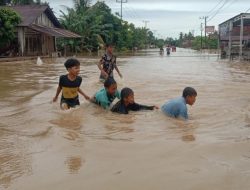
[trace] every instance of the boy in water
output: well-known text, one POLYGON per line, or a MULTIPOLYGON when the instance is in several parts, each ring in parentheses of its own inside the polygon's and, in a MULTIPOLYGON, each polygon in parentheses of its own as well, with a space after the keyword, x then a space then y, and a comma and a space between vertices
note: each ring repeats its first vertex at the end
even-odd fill
POLYGON ((61 104, 61 109, 65 110, 76 107, 76 106, 80 105, 78 93, 79 93, 84 96, 85 99, 87 100, 91 99, 80 89, 81 81, 82 83, 82 79, 79 75, 78 77, 80 70, 80 63, 78 60, 74 59, 68 59, 64 64, 69 74, 60 76, 59 83, 56 93, 55 97, 53 98, 53 102, 56 102, 61 91, 62 91, 61 101, 60 106, 61 104))
POLYGON ((197 93, 195 89, 191 87, 186 87, 183 91, 183 93, 182 97, 176 98, 171 100, 163 105, 161 109, 167 115, 171 117, 178 118, 188 119, 187 107, 186 104, 188 104, 191 106, 195 103, 197 95, 197 93))
POLYGON ((142 105, 135 103, 134 98, 134 93, 132 89, 128 88, 123 88, 121 92, 121 100, 115 104, 111 110, 112 112, 116 112, 122 114, 129 114, 127 113, 131 110, 132 111, 149 110, 160 109, 156 106, 150 106, 142 105))
POLYGON ((122 79, 122 75, 119 70, 116 63, 116 57, 117 56, 113 55, 113 48, 112 44, 107 44, 106 47, 106 52, 102 57, 98 65, 98 69, 99 68, 101 72, 100 77, 100 81, 104 82, 104 81, 110 77, 114 78, 113 77, 113 69, 114 71, 114 68, 122 79))
POLYGON ((105 109, 107 109, 109 108, 111 104, 114 100, 116 98, 120 99, 120 93, 117 89, 117 85, 116 81, 112 78, 108 78, 104 83, 104 88, 98 91, 92 99, 92 103, 93 102, 99 105, 105 109))

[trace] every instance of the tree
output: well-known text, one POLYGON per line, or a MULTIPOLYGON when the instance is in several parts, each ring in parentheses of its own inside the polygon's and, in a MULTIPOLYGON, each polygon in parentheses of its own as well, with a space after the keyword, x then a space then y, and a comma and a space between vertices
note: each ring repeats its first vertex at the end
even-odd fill
POLYGON ((0 48, 6 46, 10 45, 13 40, 14 40, 15 36, 15 30, 16 26, 20 23, 21 19, 19 15, 15 12, 12 10, 8 8, 1 8, 0 11, 0 48))
POLYGON ((133 49, 134 47, 143 48, 150 44, 155 42, 155 38, 152 32, 147 29, 143 28, 137 28, 132 24, 122 20, 116 15, 112 14, 111 9, 104 3, 106 2, 98 1, 94 5, 90 5, 91 0, 74 0, 75 8, 70 8, 66 7, 66 12, 61 11, 61 15, 60 20, 61 24, 67 29, 72 31, 82 36, 81 40, 64 39, 58 40, 59 49, 65 46, 70 47, 70 50, 76 52, 85 50, 90 51, 95 51, 102 47, 107 43, 113 43, 118 50, 122 50, 133 49))
POLYGON ((81 11, 85 12, 89 8, 91 4, 91 0, 73 0, 75 10, 78 12, 83 12, 81 11))

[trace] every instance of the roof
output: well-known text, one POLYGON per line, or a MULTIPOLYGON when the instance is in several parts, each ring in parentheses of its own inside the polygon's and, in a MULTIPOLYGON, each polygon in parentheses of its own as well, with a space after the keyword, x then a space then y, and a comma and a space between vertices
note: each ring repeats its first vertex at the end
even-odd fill
POLYGON ((246 17, 249 19, 250 19, 250 13, 242 13, 240 14, 239 14, 227 20, 220 24, 219 25, 219 26, 224 24, 232 20, 234 21, 232 22, 236 22, 239 21, 241 16, 246 17))
POLYGON ((7 7, 10 8, 17 12, 21 17, 22 21, 19 25, 20 26, 28 26, 32 24, 42 13, 45 13, 54 25, 56 27, 62 28, 60 23, 54 14, 51 8, 47 5, 39 5, 33 4, 35 5, 23 5, 11 6, 7 7))
POLYGON ((22 21, 18 26, 28 27, 29 28, 38 32, 44 33, 48 35, 56 37, 73 38, 80 38, 81 36, 77 34, 67 30, 63 29, 60 23, 54 14, 51 8, 47 5, 20 5, 16 6, 8 6, 10 7, 5 6, 5 7, 10 8, 17 12, 21 17, 22 21), (51 27, 34 24, 35 20, 44 12, 54 25, 56 27, 51 27))
POLYGON ((80 38, 81 36, 70 31, 64 29, 58 28, 47 27, 45 26, 33 24, 28 27, 29 28, 36 31, 47 34, 51 36, 57 37, 72 38, 80 38))

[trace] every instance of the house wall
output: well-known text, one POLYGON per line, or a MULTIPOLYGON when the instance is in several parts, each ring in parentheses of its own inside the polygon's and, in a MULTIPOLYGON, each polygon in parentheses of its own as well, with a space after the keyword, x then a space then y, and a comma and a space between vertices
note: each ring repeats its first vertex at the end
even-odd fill
POLYGON ((45 34, 43 34, 27 28, 28 27, 19 27, 18 30, 19 53, 22 56, 32 56, 47 55, 51 55, 52 52, 55 52, 55 37, 49 36, 45 34))
POLYGON ((37 32, 30 29, 27 29, 26 32, 25 40, 26 42, 25 47, 25 51, 26 55, 32 56, 37 55, 41 55, 42 51, 41 44, 41 34, 37 32))
POLYGON ((52 53, 53 52, 55 52, 55 46, 54 41, 55 43, 54 37, 43 34, 41 38, 42 40, 42 55, 48 55, 52 53))
MULTIPOLYGON (((236 17, 220 25, 219 26, 219 37, 220 41, 219 41, 222 54, 227 57, 231 58, 235 56, 244 57, 244 56, 249 54, 250 52, 249 43, 250 45, 250 28, 249 24, 250 23, 246 24, 242 21, 242 28, 237 24, 234 23, 234 21, 238 21, 239 22, 240 17, 236 17)), ((245 16, 244 14, 241 19, 248 20, 246 19, 250 19, 245 16)))
POLYGON ((53 23, 51 21, 47 16, 45 13, 42 13, 35 21, 33 24, 41 25, 50 27, 54 27, 53 23))
POLYGON ((19 27, 17 28, 18 38, 19 52, 20 55, 23 56, 24 56, 25 52, 25 27, 19 27))

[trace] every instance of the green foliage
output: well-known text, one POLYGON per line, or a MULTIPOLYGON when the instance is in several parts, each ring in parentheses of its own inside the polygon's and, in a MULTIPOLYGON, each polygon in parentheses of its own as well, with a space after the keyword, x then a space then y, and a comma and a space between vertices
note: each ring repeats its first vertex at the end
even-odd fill
POLYGON ((62 39, 58 40, 58 48, 61 49, 65 46, 70 47, 70 50, 74 52, 83 51, 95 51, 101 48, 107 43, 113 43, 118 50, 125 50, 132 49, 135 47, 140 48, 144 48, 151 44, 155 44, 155 38, 152 32, 145 28, 137 28, 132 24, 125 21, 121 21, 121 19, 111 13, 111 9, 103 2, 98 1, 97 3, 91 6, 90 4, 91 0, 74 0, 74 8, 70 8, 66 7, 66 12, 61 11, 61 15, 60 20, 61 24, 67 29, 72 31, 82 36, 82 38, 74 40, 70 39, 62 39))
POLYGON ((15 30, 16 26, 20 23, 21 19, 19 15, 17 13, 10 9, 6 8, 1 8, 0 11, 0 48, 6 46, 10 45, 10 43, 14 40, 16 36, 15 34, 15 30))
POLYGON ((218 39, 216 38, 211 37, 207 37, 206 42, 206 48, 205 45, 205 37, 197 36, 197 38, 196 36, 192 42, 192 48, 196 50, 200 50, 201 48, 201 40, 202 38, 203 48, 210 49, 217 49, 218 47, 218 39))

